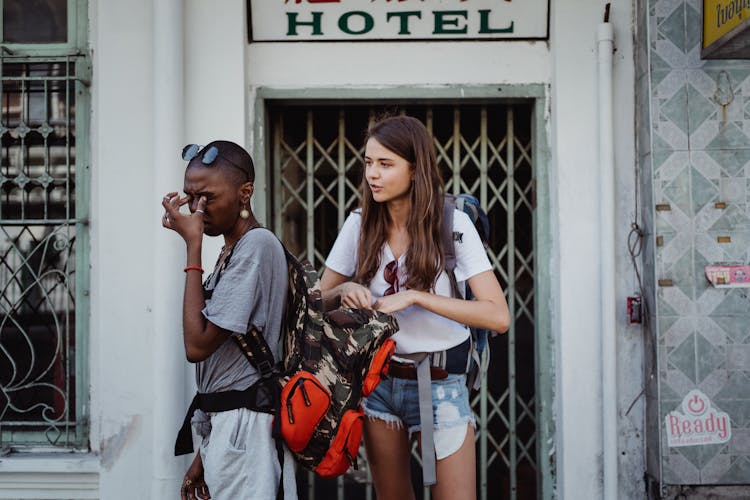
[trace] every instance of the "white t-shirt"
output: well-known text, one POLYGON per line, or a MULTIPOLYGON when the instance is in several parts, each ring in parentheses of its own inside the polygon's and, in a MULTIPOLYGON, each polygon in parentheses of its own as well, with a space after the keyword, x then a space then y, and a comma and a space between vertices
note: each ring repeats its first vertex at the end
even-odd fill
MULTIPOLYGON (((411 306, 393 314, 397 319, 400 329, 392 338, 396 341, 396 353, 403 354, 440 351, 456 346, 468 338, 470 332, 466 326, 417 306, 411 306)), ((463 234, 460 240, 454 242, 456 254, 455 275, 461 290, 467 279, 492 268, 480 238, 468 215, 461 211, 455 209, 453 232, 463 234)), ((357 211, 349 214, 326 261, 326 267, 349 278, 356 272, 357 250, 361 224, 361 216, 357 211)), ((384 267, 395 259, 387 242, 382 249, 379 268, 368 287, 375 299, 381 297, 390 286, 384 279, 384 267)), ((451 296, 450 280, 445 272, 441 272, 436 282, 435 291, 438 295, 451 296)), ((398 278, 401 290, 405 289, 403 285, 405 281, 405 252, 398 260, 398 278)))

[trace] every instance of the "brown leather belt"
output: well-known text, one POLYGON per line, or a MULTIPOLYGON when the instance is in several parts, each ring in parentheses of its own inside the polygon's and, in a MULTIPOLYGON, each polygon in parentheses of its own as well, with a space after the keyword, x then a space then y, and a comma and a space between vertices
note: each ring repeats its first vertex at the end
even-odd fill
MULTIPOLYGON (((404 363, 400 363, 396 361, 391 361, 389 365, 389 375, 394 378, 417 380, 417 370, 415 365, 404 363)), ((446 370, 432 365, 430 368, 431 380, 441 380, 447 378, 448 374, 446 370)))

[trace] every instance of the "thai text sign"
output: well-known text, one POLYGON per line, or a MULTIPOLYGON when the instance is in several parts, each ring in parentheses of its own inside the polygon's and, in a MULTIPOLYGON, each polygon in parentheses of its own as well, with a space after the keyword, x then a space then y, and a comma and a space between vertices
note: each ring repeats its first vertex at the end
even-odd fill
POLYGON ((548 0, 250 0, 251 41, 411 40, 500 39, 547 39, 548 15, 548 0))
POLYGON ((676 410, 665 416, 665 423, 668 446, 673 447, 704 445, 726 443, 731 437, 731 422, 727 413, 719 411, 712 407, 711 403, 707 396, 699 390, 695 389, 687 394, 681 403, 682 413, 676 410))
POLYGON ((742 24, 749 22, 750 16, 750 0, 704 0, 703 15, 703 49, 707 48, 742 24))
POLYGON ((713 286, 718 288, 741 287, 750 287, 750 266, 746 265, 709 265, 704 268, 707 279, 713 286))

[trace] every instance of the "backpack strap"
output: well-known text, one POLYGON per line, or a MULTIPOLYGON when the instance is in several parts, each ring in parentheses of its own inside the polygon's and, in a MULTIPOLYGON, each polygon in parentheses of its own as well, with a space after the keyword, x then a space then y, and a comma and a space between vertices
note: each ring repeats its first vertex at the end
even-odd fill
POLYGON ((417 365, 417 378, 420 416, 421 440, 421 454, 423 473, 423 485, 428 486, 436 484, 436 455, 435 451, 432 395, 430 364, 430 356, 425 356, 417 365))
POLYGON ((212 393, 196 393, 187 412, 175 443, 175 456, 181 455, 193 452, 193 443, 191 431, 191 419, 197 408, 207 412, 220 412, 240 408, 247 408, 254 411, 272 414, 275 412, 275 389, 264 383, 256 383, 244 390, 234 390, 212 393))
POLYGON ((257 328, 253 327, 245 334, 233 334, 231 338, 234 340, 250 364, 261 374, 261 378, 268 379, 279 373, 279 369, 276 363, 266 340, 257 328))
POLYGON ((456 237, 461 235, 456 235, 453 230, 454 224, 454 211, 457 207, 456 203, 458 199, 451 195, 444 195, 441 233, 442 237, 442 243, 445 261, 444 262, 444 269, 449 278, 451 285, 452 293, 454 297, 464 297, 460 292, 455 276, 456 256, 454 241, 456 237))
MULTIPOLYGON (((467 286, 463 294, 460 289, 455 275, 456 259, 455 241, 461 241, 462 234, 453 232, 454 210, 465 211, 469 208, 475 214, 479 213, 475 205, 467 202, 463 195, 444 195, 442 230, 442 241, 445 260, 444 268, 451 285, 452 296, 456 298, 472 299, 470 290, 467 286)), ((473 333, 469 336, 470 348, 467 353, 460 349, 452 349, 431 353, 431 365, 444 368, 456 362, 454 358, 458 355, 460 363, 466 360, 467 385, 471 388, 477 388, 480 381, 476 373, 472 373, 471 366, 480 366, 480 359, 473 333)), ((487 221, 482 220, 482 229, 488 233, 487 221)))
POLYGON ((432 379, 431 369, 433 364, 431 360, 431 353, 422 352, 399 356, 409 360, 415 365, 418 391, 418 401, 420 421, 421 443, 421 458, 423 473, 423 482, 424 486, 436 485, 436 458, 434 438, 434 429, 432 395, 432 389, 431 385, 432 379))

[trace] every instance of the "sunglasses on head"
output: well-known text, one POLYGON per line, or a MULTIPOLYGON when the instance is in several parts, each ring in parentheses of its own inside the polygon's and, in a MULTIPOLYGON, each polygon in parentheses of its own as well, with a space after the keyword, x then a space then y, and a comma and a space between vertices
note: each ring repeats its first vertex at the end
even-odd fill
POLYGON ((189 162, 202 153, 201 158, 202 165, 212 165, 218 156, 231 165, 243 171, 249 180, 249 175, 246 170, 224 156, 219 154, 219 149, 215 146, 211 146, 202 151, 202 146, 195 144, 187 144, 182 151, 182 160, 189 162))
POLYGON ((398 271, 398 260, 393 260, 385 266, 384 271, 384 278, 386 282, 390 285, 384 293, 384 297, 395 293, 399 291, 399 286, 397 273, 398 271))

